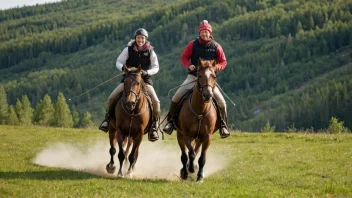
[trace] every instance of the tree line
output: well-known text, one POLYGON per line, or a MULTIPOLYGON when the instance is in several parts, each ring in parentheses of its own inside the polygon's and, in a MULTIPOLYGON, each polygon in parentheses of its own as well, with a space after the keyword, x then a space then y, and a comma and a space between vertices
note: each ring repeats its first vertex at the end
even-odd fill
POLYGON ((36 109, 32 108, 30 101, 26 95, 22 95, 21 99, 17 99, 15 105, 9 105, 7 101, 7 96, 4 87, 0 85, 0 124, 15 125, 37 125, 44 126, 63 127, 68 128, 72 127, 79 128, 84 128, 93 127, 93 123, 91 120, 91 116, 89 112, 85 112, 82 116, 76 110, 71 115, 71 110, 67 104, 64 96, 60 91, 58 94, 57 99, 55 104, 53 104, 49 95, 47 93, 36 106, 36 109))
MULTIPOLYGON (((299 100, 306 92, 291 92, 299 89, 310 81, 345 66, 351 62, 352 24, 352 1, 306 0, 278 0, 272 1, 250 0, 198 1, 194 0, 178 1, 162 9, 145 4, 144 11, 128 12, 125 5, 119 8, 120 12, 106 12, 94 13, 99 10, 116 8, 118 1, 79 1, 76 6, 73 1, 66 1, 63 9, 37 6, 29 13, 30 8, 22 9, 15 9, 0 13, 3 20, 0 26, 0 46, 0 75, 1 83, 6 88, 8 100, 14 102, 25 92, 32 104, 38 104, 45 94, 54 97, 59 91, 67 95, 76 95, 97 85, 118 73, 114 65, 118 55, 132 37, 136 28, 143 27, 148 30, 151 42, 157 52, 161 69, 153 79, 155 89, 161 101, 161 106, 166 112, 170 100, 167 96, 168 91, 182 82, 187 72, 180 64, 180 55, 185 45, 191 40, 196 38, 199 22, 204 19, 209 20, 213 27, 213 36, 223 47, 229 64, 223 72, 219 72, 217 81, 236 104, 236 108, 229 105, 229 121, 239 130, 258 131, 268 120, 277 126, 276 130, 284 130, 293 123, 298 127, 319 129, 327 126, 328 120, 332 115, 345 119, 346 126, 350 127, 352 122, 348 118, 348 110, 352 108, 347 105, 347 110, 335 105, 329 106, 329 116, 307 104, 311 99, 307 97, 305 102, 299 100), (283 106, 271 102, 279 95, 295 99, 294 105, 283 99, 283 106), (265 110, 282 112, 274 116, 260 116, 265 110), (75 9, 75 18, 69 13, 75 9), (272 104, 264 109, 263 104, 272 104), (87 16, 87 11, 95 14, 87 16), (306 115, 313 119, 305 119, 306 115), (298 108, 300 113, 294 113, 298 108)), ((119 81, 115 80, 70 103, 71 108, 85 105, 96 119, 102 119, 105 106, 104 102, 119 81)), ((320 92, 317 97, 325 98, 324 94, 340 90, 332 88, 330 92, 320 92)), ((315 88, 319 90, 324 83, 319 83, 315 88)), ((347 92, 351 91, 351 86, 345 86, 347 92)), ((345 106, 347 100, 341 100, 345 106)))

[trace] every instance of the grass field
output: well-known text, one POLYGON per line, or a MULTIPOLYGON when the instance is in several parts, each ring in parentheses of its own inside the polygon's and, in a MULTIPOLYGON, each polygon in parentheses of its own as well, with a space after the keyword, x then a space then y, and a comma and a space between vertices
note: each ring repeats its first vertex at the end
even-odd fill
POLYGON ((144 179, 118 179, 115 172, 114 177, 107 177, 102 172, 109 161, 108 154, 108 139, 107 135, 97 130, 87 130, 15 126, 0 126, 0 197, 352 197, 352 134, 341 134, 337 135, 323 134, 267 133, 233 133, 228 139, 219 139, 219 134, 215 134, 209 150, 209 155, 205 167, 206 177, 203 183, 196 184, 193 177, 186 181, 179 181, 176 175, 181 167, 180 154, 175 136, 165 136, 165 140, 152 143, 146 141, 146 135, 143 143, 145 150, 140 156, 141 160, 137 161, 137 169, 143 173, 144 179), (172 179, 155 176, 160 169, 159 165, 171 167, 168 174, 174 175, 172 179), (153 160, 154 153, 158 155, 157 162, 153 160), (92 166, 99 170, 94 173, 92 166))

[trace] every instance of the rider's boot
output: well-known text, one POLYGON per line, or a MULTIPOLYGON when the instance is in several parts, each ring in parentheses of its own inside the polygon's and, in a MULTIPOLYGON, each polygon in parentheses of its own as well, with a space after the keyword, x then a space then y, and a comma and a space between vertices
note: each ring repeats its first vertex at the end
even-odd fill
POLYGON ((172 101, 169 112, 167 116, 167 121, 168 121, 164 127, 163 130, 164 132, 170 135, 172 134, 174 128, 173 124, 173 120, 175 115, 176 108, 178 103, 172 101))
POLYGON ((223 138, 228 138, 226 137, 230 136, 230 132, 228 131, 227 124, 227 118, 226 107, 224 108, 220 107, 221 119, 219 133, 220 131, 220 137, 223 138))
POLYGON ((103 121, 99 127, 99 129, 105 132, 108 132, 109 128, 109 124, 110 116, 108 111, 105 115, 105 117, 103 121))
POLYGON ((157 128, 157 122, 159 119, 159 117, 160 113, 156 111, 154 111, 154 114, 151 128, 148 134, 148 140, 152 142, 153 142, 159 139, 157 128))

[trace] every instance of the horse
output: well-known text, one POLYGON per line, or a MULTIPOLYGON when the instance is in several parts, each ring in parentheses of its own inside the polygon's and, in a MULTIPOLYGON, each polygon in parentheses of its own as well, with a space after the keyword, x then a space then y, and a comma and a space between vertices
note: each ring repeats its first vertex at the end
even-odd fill
POLYGON ((106 166, 107 173, 113 174, 116 168, 114 164, 114 160, 113 158, 116 152, 115 146, 117 141, 119 149, 118 157, 120 164, 120 168, 118 172, 118 177, 124 177, 122 170, 124 160, 127 160, 127 156, 131 145, 133 144, 132 149, 128 157, 129 162, 130 164, 127 173, 131 178, 138 157, 139 149, 141 143, 144 135, 144 132, 152 115, 149 109, 148 99, 143 92, 144 83, 142 79, 142 72, 141 65, 137 68, 124 66, 125 79, 124 80, 124 88, 121 96, 115 107, 115 120, 110 120, 109 131, 110 148, 109 152, 111 157, 110 161, 106 166), (126 150, 124 148, 126 144, 128 144, 126 150))
POLYGON ((178 115, 178 119, 175 120, 176 126, 178 143, 182 153, 181 156, 181 161, 183 165, 180 171, 180 178, 186 180, 188 177, 188 171, 193 174, 195 172, 194 165, 194 160, 201 146, 202 146, 201 153, 198 162, 199 169, 197 175, 197 182, 203 182, 204 175, 203 170, 206 160, 206 154, 211 142, 211 136, 217 129, 217 113, 212 100, 213 96, 213 91, 216 85, 216 75, 215 70, 216 60, 204 60, 200 59, 197 68, 197 81, 191 96, 182 104, 181 109, 178 115), (189 157, 189 163, 187 172, 187 162, 189 157), (188 150, 188 158, 186 153, 186 146, 188 150), (192 145, 194 141, 196 146, 192 145))

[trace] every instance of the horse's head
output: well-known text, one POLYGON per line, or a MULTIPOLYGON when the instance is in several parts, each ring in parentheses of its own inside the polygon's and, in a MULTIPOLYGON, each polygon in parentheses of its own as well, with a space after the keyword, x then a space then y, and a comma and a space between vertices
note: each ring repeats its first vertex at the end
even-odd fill
POLYGON ((135 108, 138 101, 140 97, 142 86, 142 70, 140 65, 138 68, 131 67, 133 68, 128 68, 125 64, 124 68, 125 76, 124 84, 124 88, 125 104, 128 109, 132 111, 135 108))
POLYGON ((202 97, 205 102, 209 102, 213 95, 213 92, 216 85, 216 76, 215 69, 216 61, 214 60, 204 60, 200 58, 199 60, 199 64, 197 68, 197 88, 200 93, 201 93, 202 97))

